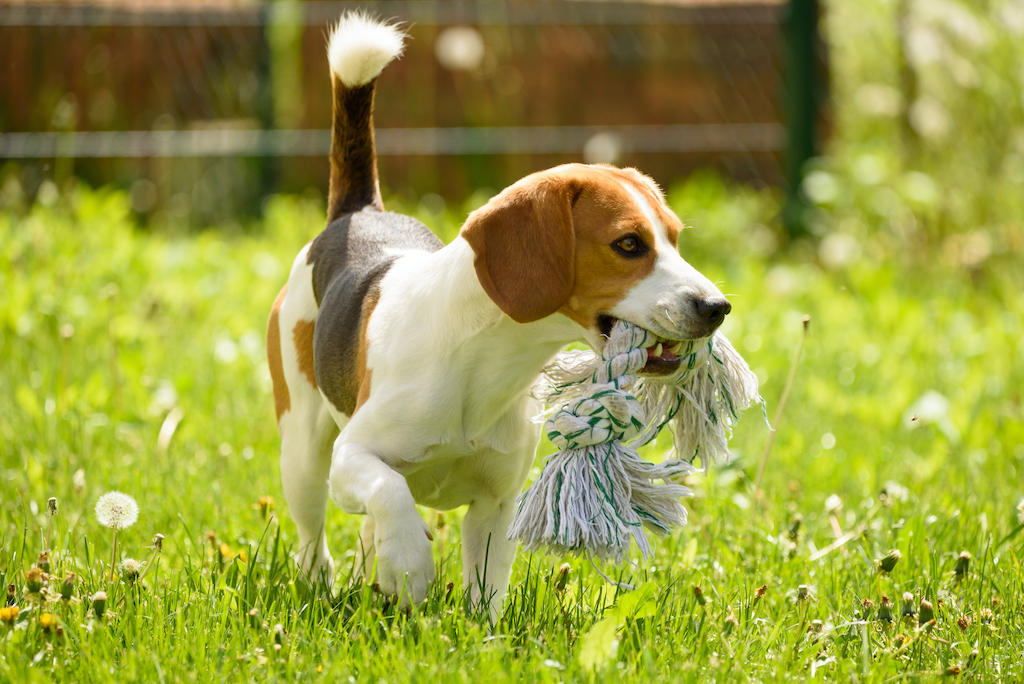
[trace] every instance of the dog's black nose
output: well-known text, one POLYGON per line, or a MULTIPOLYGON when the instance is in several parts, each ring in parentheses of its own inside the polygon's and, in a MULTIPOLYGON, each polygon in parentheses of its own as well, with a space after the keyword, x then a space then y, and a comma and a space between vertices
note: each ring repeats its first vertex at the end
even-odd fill
POLYGON ((725 316, 731 312, 731 304, 727 299, 721 298, 705 298, 696 301, 698 315, 712 326, 716 327, 721 324, 725 316))

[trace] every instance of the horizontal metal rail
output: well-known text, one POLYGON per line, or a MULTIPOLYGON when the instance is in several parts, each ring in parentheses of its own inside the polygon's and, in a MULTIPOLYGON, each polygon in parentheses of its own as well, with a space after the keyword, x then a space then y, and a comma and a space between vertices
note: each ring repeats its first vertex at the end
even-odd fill
POLYGON ((325 26, 345 11, 360 9, 381 16, 423 26, 465 25, 492 26, 735 25, 739 24, 778 25, 784 0, 696 0, 668 3, 579 0, 564 2, 523 2, 515 0, 382 0, 361 2, 343 1, 309 2, 191 2, 187 3, 159 2, 144 4, 105 2, 67 4, 18 2, 0 4, 0 26, 103 27, 138 27, 262 26, 268 23, 313 26, 325 26))
MULTIPOLYGON (((752 124, 647 125, 608 127, 593 126, 458 128, 391 128, 376 130, 377 152, 381 155, 451 155, 580 153, 588 141, 601 132, 612 136, 610 142, 624 152, 666 153, 747 152, 779 152, 785 147, 785 129, 780 123, 752 124)), ((330 152, 330 130, 234 130, 56 132, 0 133, 0 159, 49 158, 115 158, 269 156, 292 157, 325 156, 330 152)))

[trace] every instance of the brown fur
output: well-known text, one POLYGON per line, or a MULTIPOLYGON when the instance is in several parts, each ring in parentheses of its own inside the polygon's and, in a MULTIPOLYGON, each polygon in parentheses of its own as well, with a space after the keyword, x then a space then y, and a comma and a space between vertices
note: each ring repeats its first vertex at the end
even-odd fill
POLYGON ((379 289, 375 287, 368 292, 362 308, 360 320, 359 339, 356 357, 357 392, 354 413, 366 402, 370 395, 372 370, 366 367, 369 342, 367 336, 367 330, 370 318, 379 300, 379 289))
POLYGON ((646 199, 665 226, 667 240, 674 245, 682 224, 665 206, 660 192, 651 180, 633 169, 599 168, 573 164, 532 175, 506 190, 468 218, 461 234, 474 249, 477 275, 485 291, 505 313, 518 322, 533 321, 559 311, 587 328, 593 328, 600 313, 612 309, 636 283, 651 274, 658 253, 653 228, 620 181, 630 184, 646 199), (631 233, 638 235, 649 250, 642 257, 628 258, 612 249, 613 243, 631 233))
POLYGON ((268 359, 268 363, 272 381, 275 405, 276 418, 279 423, 282 415, 290 409, 290 395, 284 374, 281 346, 281 340, 279 320, 279 312, 287 291, 287 283, 279 293, 272 306, 268 324, 266 344, 268 359))
POLYGON ((315 320, 305 321, 299 320, 293 328, 293 340, 296 350, 298 367, 313 387, 317 388, 314 360, 313 342, 315 330, 315 320))
POLYGON ((488 296, 512 319, 521 323, 534 321, 556 312, 571 294, 573 285, 575 240, 572 211, 580 186, 573 178, 552 177, 536 179, 534 183, 513 185, 470 216, 460 233, 474 249, 477 276, 488 296))
POLYGON ((615 307, 639 281, 652 273, 657 255, 657 248, 652 226, 647 221, 633 199, 616 180, 599 171, 597 176, 590 180, 587 191, 581 198, 574 213, 576 224, 575 282, 572 294, 560 311, 587 329, 592 328, 600 314, 615 307), (637 234, 649 250, 642 257, 628 258, 615 251, 610 245, 630 233, 637 234))
POLYGON ((372 369, 366 369, 360 384, 356 402, 356 406, 354 413, 369 399, 371 388, 371 383, 372 369))
POLYGON ((366 206, 373 206, 383 212, 383 203, 380 195, 376 163, 373 121, 373 108, 376 79, 362 86, 351 88, 344 85, 338 77, 332 74, 333 106, 332 141, 330 160, 330 176, 327 220, 328 224, 347 213, 359 210, 366 206))
POLYGON ((608 171, 633 186, 646 199, 656 215, 666 228, 668 240, 673 246, 677 246, 678 237, 683 227, 682 221, 667 207, 664 194, 654 180, 633 168, 625 168, 621 169, 609 166, 608 171))

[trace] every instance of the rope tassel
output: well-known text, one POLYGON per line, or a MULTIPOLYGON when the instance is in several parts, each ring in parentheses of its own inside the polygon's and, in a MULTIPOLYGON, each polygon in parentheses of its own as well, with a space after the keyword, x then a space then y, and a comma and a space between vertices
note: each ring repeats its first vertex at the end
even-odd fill
POLYGON ((641 378, 637 376, 649 360, 646 349, 656 343, 655 337, 640 327, 620 321, 616 323, 600 356, 592 352, 564 352, 544 372, 546 384, 538 393, 550 408, 545 425, 547 436, 561 450, 547 459, 541 475, 519 499, 519 507, 507 537, 520 540, 528 550, 578 554, 586 552, 605 560, 623 561, 633 540, 645 559, 654 552, 645 530, 661 535, 686 522, 687 514, 679 499, 692 494, 680 481, 695 470, 692 461, 699 456, 706 464, 728 456, 728 439, 741 411, 759 400, 757 379, 723 334, 689 342, 680 354, 681 368, 670 378, 641 378), (652 441, 666 424, 674 431, 675 457, 656 465, 641 459, 635 449, 652 441))

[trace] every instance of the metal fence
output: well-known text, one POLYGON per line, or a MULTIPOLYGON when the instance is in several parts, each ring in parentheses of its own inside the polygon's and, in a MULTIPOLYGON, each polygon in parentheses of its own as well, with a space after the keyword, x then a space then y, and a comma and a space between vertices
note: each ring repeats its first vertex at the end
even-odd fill
POLYGON ((0 162, 7 176, 16 173, 28 191, 51 175, 74 174, 92 183, 149 184, 135 208, 146 215, 172 204, 195 222, 215 221, 256 205, 267 193, 326 186, 330 92, 324 49, 326 26, 344 11, 359 9, 404 22, 412 37, 405 57, 387 70, 378 90, 377 120, 383 182, 393 191, 432 192, 457 200, 479 186, 500 187, 531 171, 557 163, 584 159, 637 165, 665 184, 707 165, 747 183, 774 184, 783 181, 781 158, 787 139, 783 124, 781 0, 707 0, 668 4, 592 1, 418 0, 414 1, 229 3, 180 1, 160 4, 117 2, 0 5, 0 58, 9 76, 0 80, 0 162))

